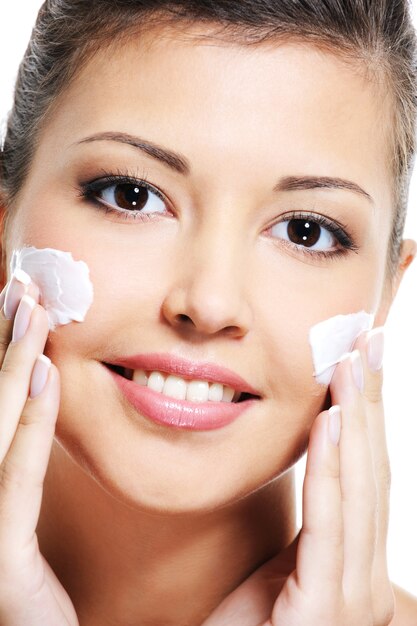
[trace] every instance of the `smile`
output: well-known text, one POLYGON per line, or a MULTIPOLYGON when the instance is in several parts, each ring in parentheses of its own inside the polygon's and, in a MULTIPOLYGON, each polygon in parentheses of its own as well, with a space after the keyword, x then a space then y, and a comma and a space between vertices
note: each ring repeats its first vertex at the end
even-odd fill
POLYGON ((212 382, 205 380, 189 379, 157 370, 149 370, 135 369, 113 364, 103 363, 118 388, 133 407, 143 416, 160 425, 193 430, 210 430, 223 427, 232 422, 244 412, 254 405, 261 398, 256 395, 238 390, 218 382, 212 382))
POLYGON ((105 364, 111 369, 128 380, 132 381, 139 385, 147 387, 166 396, 180 400, 186 400, 197 403, 210 401, 213 402, 241 402, 251 398, 260 398, 253 394, 238 391, 227 385, 217 382, 210 382, 205 380, 187 379, 176 375, 158 371, 146 371, 142 369, 133 369, 115 365, 105 364))

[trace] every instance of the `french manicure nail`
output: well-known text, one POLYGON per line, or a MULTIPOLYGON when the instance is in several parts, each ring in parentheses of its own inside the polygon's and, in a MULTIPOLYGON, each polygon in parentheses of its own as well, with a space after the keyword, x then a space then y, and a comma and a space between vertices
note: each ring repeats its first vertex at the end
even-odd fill
POLYGON ((34 368, 32 373, 30 385, 30 397, 33 398, 40 394, 43 390, 47 381, 49 371, 50 367, 51 361, 46 355, 42 354, 37 357, 37 359, 35 362, 34 368))
POLYGON ((340 362, 340 363, 347 359, 350 359, 351 355, 351 352, 346 352, 348 353, 345 353, 340 357, 338 362, 340 362))
POLYGON ((355 383, 360 392, 363 392, 364 384, 364 377, 363 368, 362 364, 361 357, 359 350, 354 350, 351 354, 351 361, 352 375, 355 383))
POLYGON ((328 431, 329 437, 332 443, 336 446, 338 445, 340 439, 341 427, 341 410, 339 405, 335 405, 330 408, 328 412, 329 416, 328 423, 328 431))
POLYGON ((1 310, 4 304, 6 292, 7 292, 8 284, 7 282, 3 289, 1 293, 0 294, 0 310, 1 310))
POLYGON ((378 327, 368 332, 367 337, 367 355, 369 367, 373 372, 378 371, 382 367, 384 348, 384 327, 378 327))
POLYGON ((27 292, 27 288, 31 281, 30 277, 27 273, 20 269, 15 269, 7 290, 5 297, 4 308, 4 314, 7 319, 12 319, 16 312, 20 301, 23 295, 27 292))
POLYGON ((13 328, 12 341, 15 342, 19 341, 25 334, 27 330, 29 325, 32 312, 35 306, 35 301, 29 295, 24 295, 21 300, 19 305, 15 316, 13 328))

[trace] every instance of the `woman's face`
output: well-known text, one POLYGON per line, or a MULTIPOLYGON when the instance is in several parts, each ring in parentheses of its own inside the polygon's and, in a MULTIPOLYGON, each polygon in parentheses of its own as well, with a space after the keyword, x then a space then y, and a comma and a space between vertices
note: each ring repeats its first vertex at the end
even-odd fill
POLYGON ((83 323, 71 323, 50 334, 46 351, 61 373, 61 405, 56 437, 69 454, 117 498, 145 507, 167 511, 216 508, 256 490, 293 464, 307 444, 311 424, 325 404, 327 388, 315 382, 308 334, 311 326, 332 316, 365 310, 376 314, 376 325, 384 322, 383 282, 392 213, 384 110, 374 86, 333 56, 302 45, 243 47, 191 40, 166 29, 147 46, 144 39, 95 57, 60 99, 43 132, 30 174, 21 193, 8 240, 7 259, 16 246, 56 247, 89 264, 95 299, 83 323), (135 411, 122 395, 103 363, 117 361, 117 357, 147 353, 167 353, 227 367, 240 375, 263 396, 226 428, 198 431, 161 426, 135 411), (81 196, 82 184, 102 178, 104 172, 147 180, 164 198, 142 188, 140 197, 149 219, 133 218, 134 184, 127 188, 110 183, 90 201, 81 196), (181 154, 188 163, 188 174, 129 143, 109 138, 84 141, 87 137, 109 132, 134 136, 181 154), (341 234, 333 234, 326 225, 292 221, 294 214, 323 216, 329 225, 343 224, 341 234), (329 179, 323 187, 310 177, 329 179), (335 178, 351 182, 339 186, 335 178))

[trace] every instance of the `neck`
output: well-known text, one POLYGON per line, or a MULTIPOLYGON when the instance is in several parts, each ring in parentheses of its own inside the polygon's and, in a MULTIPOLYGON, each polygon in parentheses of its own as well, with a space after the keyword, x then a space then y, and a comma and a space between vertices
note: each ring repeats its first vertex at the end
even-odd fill
POLYGON ((83 626, 122 623, 199 626, 221 601, 259 567, 289 544, 296 534, 295 517, 294 472, 289 471, 256 492, 226 507, 214 511, 183 515, 159 514, 129 507, 109 494, 54 441, 53 448, 44 487, 44 494, 37 532, 41 551, 68 593, 83 626))

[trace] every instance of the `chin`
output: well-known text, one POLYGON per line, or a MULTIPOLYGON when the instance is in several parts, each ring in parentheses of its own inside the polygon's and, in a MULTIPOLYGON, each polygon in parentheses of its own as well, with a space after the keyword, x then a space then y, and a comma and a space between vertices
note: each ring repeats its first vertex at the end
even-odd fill
POLYGON ((107 475, 103 477, 95 477, 106 493, 129 508, 145 512, 151 515, 193 515, 206 514, 228 506, 239 499, 235 491, 231 491, 225 486, 224 490, 218 487, 209 489, 200 488, 193 488, 193 485, 173 485, 166 482, 162 485, 153 481, 131 482, 127 479, 123 484, 119 476, 113 480, 107 475))
POLYGON ((193 515, 206 514, 229 506, 257 490, 270 480, 261 480, 253 476, 253 471, 249 473, 250 464, 244 464, 249 475, 243 476, 242 467, 234 466, 234 471, 229 471, 233 466, 223 468, 217 463, 216 467, 206 467, 202 464, 197 468, 183 456, 183 462, 176 472, 171 465, 163 462, 160 455, 157 463, 149 457, 150 451, 144 451, 143 455, 129 453, 120 445, 106 451, 107 447, 99 444, 95 447, 85 447, 81 441, 76 441, 61 429, 55 435, 61 449, 65 451, 65 458, 59 460, 64 476, 71 472, 71 479, 64 484, 73 486, 89 494, 88 498, 92 503, 95 498, 108 500, 107 505, 112 499, 128 508, 154 515, 193 515))

